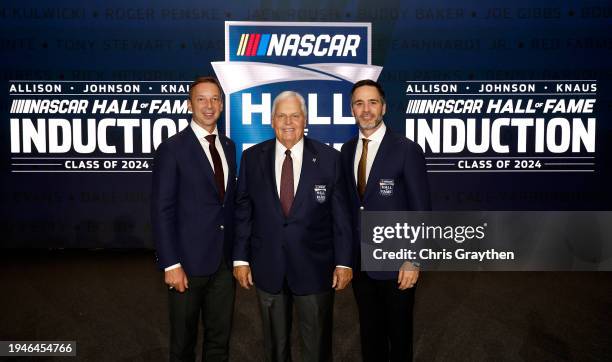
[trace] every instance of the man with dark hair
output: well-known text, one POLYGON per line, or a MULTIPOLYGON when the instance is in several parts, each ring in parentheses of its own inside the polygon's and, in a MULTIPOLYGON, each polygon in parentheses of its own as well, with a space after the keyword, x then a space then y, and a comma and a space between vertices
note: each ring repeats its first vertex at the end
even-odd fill
POLYGON ((431 206, 423 152, 417 144, 387 128, 383 120, 386 109, 384 91, 376 81, 363 80, 354 84, 351 93, 351 109, 359 127, 359 135, 345 143, 341 150, 343 169, 348 184, 353 230, 355 256, 353 290, 358 305, 363 361, 408 361, 412 359, 412 317, 415 287, 419 274, 418 266, 406 263, 398 272, 367 272, 361 270, 360 255, 360 213, 365 210, 377 211, 429 210, 431 206))
POLYGON ((153 172, 152 203, 152 222, 159 264, 164 269, 165 281, 169 288, 170 338, 170 361, 193 361, 200 314, 204 328, 203 361, 227 361, 235 292, 231 269, 231 250, 233 238, 233 215, 236 169, 234 142, 218 132, 217 122, 223 109, 222 91, 217 80, 211 77, 198 77, 191 85, 189 94, 188 107, 193 114, 190 126, 164 141, 156 151, 153 172))
POLYGON ((200 76, 195 79, 190 86, 189 91, 189 99, 191 100, 194 94, 194 91, 199 84, 204 83, 210 83, 216 85, 217 87, 220 91, 221 93, 221 86, 219 82, 215 77, 207 76, 200 76))

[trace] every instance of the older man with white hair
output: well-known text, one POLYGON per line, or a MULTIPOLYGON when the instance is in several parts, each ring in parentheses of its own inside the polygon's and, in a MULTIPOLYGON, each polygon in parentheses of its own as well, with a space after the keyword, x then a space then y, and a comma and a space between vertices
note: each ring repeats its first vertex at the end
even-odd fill
POLYGON ((352 278, 352 248, 350 222, 348 218, 346 186, 341 168, 339 151, 303 135, 307 111, 303 97, 296 92, 286 91, 276 97, 273 104, 272 123, 276 137, 249 148, 242 155, 235 205, 236 236, 234 246, 234 275, 242 287, 249 289, 254 284, 256 288, 263 321, 266 358, 271 361, 291 361, 290 337, 293 304, 297 311, 303 361, 331 361, 331 337, 334 290, 344 289, 352 278))

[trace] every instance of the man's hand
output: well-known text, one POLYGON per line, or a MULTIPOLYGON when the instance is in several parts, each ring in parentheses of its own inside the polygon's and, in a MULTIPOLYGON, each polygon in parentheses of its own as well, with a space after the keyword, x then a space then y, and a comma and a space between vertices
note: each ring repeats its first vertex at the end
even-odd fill
POLYGON ((178 267, 167 271, 165 271, 165 282, 169 287, 171 289, 175 289, 179 292, 184 292, 188 287, 188 279, 182 267, 178 267))
POLYGON ((415 266, 409 262, 405 262, 401 267, 399 271, 398 280, 398 289, 403 290, 414 287, 418 279, 419 275, 419 268, 415 266))
POLYGON ((233 274, 236 279, 242 287, 246 289, 250 289, 250 288, 253 284, 252 276, 250 266, 246 265, 241 265, 239 266, 235 266, 233 270, 233 274))
POLYGON ((333 278, 332 287, 337 291, 344 289, 352 279, 352 269, 348 268, 336 267, 333 274, 333 278))

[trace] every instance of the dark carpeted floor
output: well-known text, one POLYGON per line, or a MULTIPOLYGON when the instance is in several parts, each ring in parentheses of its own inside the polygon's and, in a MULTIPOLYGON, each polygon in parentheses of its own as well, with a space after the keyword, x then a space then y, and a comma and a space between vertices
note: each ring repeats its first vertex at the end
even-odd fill
MULTIPOLYGON (((421 274, 415 310, 415 360, 420 361, 442 361, 593 360, 612 361, 612 272, 594 272, 485 272, 431 272, 421 274)), ((167 293, 151 251, 18 251, 2 249, 0 283, 3 287, 0 300, 0 340, 76 340, 78 360, 105 361, 162 361, 167 359, 168 341, 167 293)), ((263 351, 259 317, 254 292, 240 289, 237 294, 231 350, 232 361, 261 361, 263 351)), ((334 315, 334 361, 359 361, 359 336, 355 302, 350 289, 337 294, 334 315)), ((49 357, 36 357, 36 361, 55 360, 49 357)), ((294 357, 299 353, 295 342, 294 357)))

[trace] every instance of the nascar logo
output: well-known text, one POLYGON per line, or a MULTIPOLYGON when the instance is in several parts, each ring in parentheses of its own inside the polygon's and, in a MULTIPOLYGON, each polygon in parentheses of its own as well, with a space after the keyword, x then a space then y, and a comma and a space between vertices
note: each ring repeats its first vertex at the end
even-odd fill
POLYGON ((280 34, 242 33, 236 52, 236 56, 309 56, 311 55, 319 57, 326 56, 340 56, 344 57, 349 56, 356 57, 358 48, 362 38, 356 34, 348 34, 350 35, 338 34, 331 36, 328 34, 323 34, 316 36, 313 34, 280 34))
POLYGON ((243 150, 254 144, 275 137, 271 124, 272 99, 281 92, 290 89, 298 92, 305 97, 308 117, 308 126, 304 134, 338 148, 357 131, 346 96, 350 91, 352 84, 361 79, 377 79, 383 67, 371 65, 371 23, 297 22, 254 22, 230 21, 225 23, 225 60, 210 62, 226 95, 225 104, 225 133, 235 141, 238 150, 243 150))

